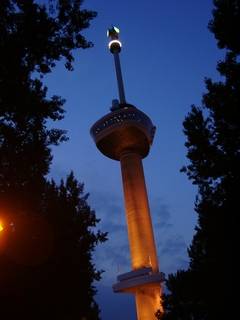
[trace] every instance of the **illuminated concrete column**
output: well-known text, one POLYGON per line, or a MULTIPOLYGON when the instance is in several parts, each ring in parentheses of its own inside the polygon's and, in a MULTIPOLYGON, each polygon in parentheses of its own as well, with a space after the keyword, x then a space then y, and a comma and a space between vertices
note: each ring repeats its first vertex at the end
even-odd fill
POLYGON ((162 306, 161 295, 161 287, 157 286, 152 285, 152 286, 140 288, 136 291, 135 296, 137 315, 138 320, 156 320, 155 314, 158 309, 162 312, 163 312, 162 306))
POLYGON ((124 196, 127 223, 129 242, 131 255, 132 269, 137 269, 151 266, 153 271, 154 272, 158 272, 158 264, 151 219, 145 182, 141 157, 139 154, 132 152, 126 152, 120 157, 124 196))

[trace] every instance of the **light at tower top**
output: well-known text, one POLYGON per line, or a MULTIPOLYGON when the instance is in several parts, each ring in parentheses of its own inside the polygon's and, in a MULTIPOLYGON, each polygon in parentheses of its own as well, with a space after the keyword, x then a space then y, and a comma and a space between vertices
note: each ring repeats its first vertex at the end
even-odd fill
POLYGON ((122 45, 119 39, 120 29, 114 26, 113 27, 108 29, 107 32, 107 36, 111 39, 108 45, 111 52, 112 53, 119 53, 121 50, 122 45))

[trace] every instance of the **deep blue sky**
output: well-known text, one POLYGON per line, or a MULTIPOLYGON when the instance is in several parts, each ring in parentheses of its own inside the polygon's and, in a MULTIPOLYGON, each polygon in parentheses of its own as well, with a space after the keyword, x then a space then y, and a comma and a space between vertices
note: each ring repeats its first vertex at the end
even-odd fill
POLYGON ((84 34, 94 43, 94 48, 76 53, 75 71, 71 73, 65 71, 61 62, 52 74, 45 79, 49 89, 49 94, 59 94, 66 99, 66 116, 59 126, 67 130, 70 141, 54 149, 54 158, 51 174, 57 179, 65 176, 72 168, 78 178, 85 183, 86 192, 90 192, 89 202, 101 219, 100 228, 109 232, 109 241, 98 249, 95 255, 97 267, 105 270, 102 281, 98 286, 99 291, 97 299, 100 305, 103 320, 135 319, 135 307, 133 297, 111 293, 111 286, 115 281, 117 274, 129 271, 130 266, 119 163, 106 158, 97 150, 89 134, 90 126, 108 111, 112 100, 118 96, 112 57, 107 48, 106 29, 113 24, 120 27, 123 46, 121 58, 127 101, 138 107, 150 116, 157 128, 155 139, 149 156, 144 161, 144 165, 161 271, 168 273, 187 266, 188 260, 186 250, 192 238, 196 221, 196 215, 193 208, 196 191, 183 173, 178 172, 186 162, 185 138, 182 132, 182 123, 192 104, 200 104, 204 86, 204 77, 218 78, 214 67, 221 56, 213 36, 206 27, 211 16, 212 0, 123 0, 119 1, 107 0, 85 0, 84 7, 98 11, 98 16, 84 34))

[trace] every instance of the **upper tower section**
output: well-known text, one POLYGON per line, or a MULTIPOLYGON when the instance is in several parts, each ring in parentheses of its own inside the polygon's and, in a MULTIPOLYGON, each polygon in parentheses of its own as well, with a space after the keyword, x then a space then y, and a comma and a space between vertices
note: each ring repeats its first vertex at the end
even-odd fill
POLYGON ((152 123, 151 119, 144 113, 134 106, 126 102, 125 93, 121 69, 120 59, 119 55, 122 45, 119 39, 120 30, 116 27, 113 27, 108 30, 107 34, 110 39, 108 46, 110 51, 114 55, 115 68, 117 80, 119 96, 119 100, 114 99, 110 112, 95 123, 90 130, 92 136, 99 150, 108 157, 115 160, 120 160, 122 154, 129 152, 134 152, 139 154, 143 158, 147 156, 154 137, 155 127, 152 123))

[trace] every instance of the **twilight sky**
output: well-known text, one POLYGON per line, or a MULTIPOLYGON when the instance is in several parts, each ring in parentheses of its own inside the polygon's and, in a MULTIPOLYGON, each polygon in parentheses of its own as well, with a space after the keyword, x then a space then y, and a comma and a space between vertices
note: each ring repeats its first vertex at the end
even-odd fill
POLYGON ((117 274, 130 271, 130 264, 119 163, 104 157, 96 148, 89 134, 89 130, 92 124, 109 111, 112 99, 117 98, 117 89, 113 59, 107 48, 106 29, 113 24, 120 27, 123 46, 121 61, 127 101, 136 106, 149 115, 157 129, 151 152, 143 162, 161 271, 167 274, 186 267, 188 262, 186 250, 192 238, 196 221, 196 215, 193 210, 196 191, 184 174, 178 171, 186 162, 185 138, 182 132, 182 123, 192 104, 200 104, 204 86, 204 77, 218 78, 215 67, 222 54, 217 48, 213 35, 206 28, 211 15, 212 0, 123 0, 119 1, 107 0, 85 0, 84 7, 98 12, 98 16, 92 23, 90 28, 83 34, 94 43, 94 48, 76 53, 75 72, 67 73, 60 62, 53 73, 45 78, 49 89, 49 94, 59 94, 67 100, 65 106, 67 112, 65 118, 58 126, 67 130, 70 140, 62 145, 53 149, 54 157, 51 174, 56 180, 65 176, 72 169, 78 178, 85 183, 85 190, 90 193, 89 201, 101 220, 99 228, 110 233, 108 242, 97 249, 94 259, 98 268, 105 270, 102 280, 97 286, 99 291, 97 298, 101 309, 103 320, 135 319, 134 299, 130 296, 122 294, 113 294, 111 288, 116 279, 117 274))

